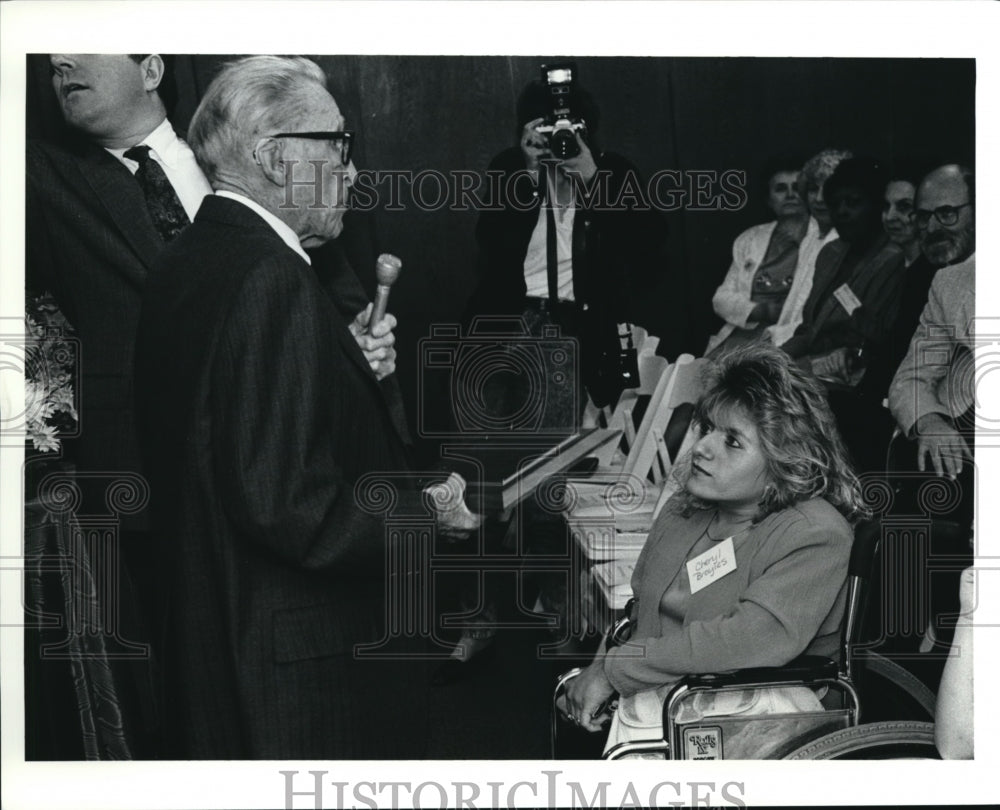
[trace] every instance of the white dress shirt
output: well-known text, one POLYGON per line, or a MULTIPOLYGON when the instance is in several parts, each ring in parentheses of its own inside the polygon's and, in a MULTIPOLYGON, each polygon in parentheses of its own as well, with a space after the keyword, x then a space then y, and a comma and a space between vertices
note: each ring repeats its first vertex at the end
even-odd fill
MULTIPOLYGON (((178 137, 169 121, 165 118, 158 126, 136 145, 150 146, 150 155, 163 169, 189 219, 193 220, 204 197, 212 193, 212 189, 197 163, 194 154, 188 145, 178 137)), ((126 149, 106 149, 134 174, 138 170, 139 163, 124 156, 126 149)))
POLYGON ((253 200, 243 195, 227 190, 218 190, 215 194, 241 203, 249 208, 262 217, 265 221, 279 236, 286 244, 303 258, 306 263, 311 265, 311 260, 302 247, 296 234, 287 224, 253 200))
MULTIPOLYGON (((573 288, 572 240, 575 215, 575 206, 572 198, 564 206, 557 198, 557 194, 550 190, 550 196, 556 203, 553 207, 557 249, 557 287, 559 300, 574 301, 573 288)), ((546 208, 547 202, 543 202, 539 209, 539 216, 529 242, 523 266, 528 297, 549 298, 547 251, 547 221, 546 208)))

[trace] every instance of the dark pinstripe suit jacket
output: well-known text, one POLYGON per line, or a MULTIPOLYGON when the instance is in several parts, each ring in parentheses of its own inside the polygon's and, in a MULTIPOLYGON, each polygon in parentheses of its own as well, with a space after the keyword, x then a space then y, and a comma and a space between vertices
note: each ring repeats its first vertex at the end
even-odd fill
POLYGON ((175 755, 193 758, 330 758, 419 756, 423 739, 423 666, 403 661, 356 660, 353 645, 381 640, 385 626, 386 527, 384 519, 359 508, 354 486, 365 472, 406 470, 406 450, 381 389, 333 302, 307 264, 254 212, 232 199, 207 197, 193 224, 165 250, 147 282, 138 334, 136 374, 141 432, 153 489, 154 513, 163 539, 165 577, 170 583, 167 635, 167 711, 174 723, 175 755))
POLYGON ((80 360, 81 434, 75 448, 78 465, 85 470, 104 471, 139 470, 139 462, 133 416, 132 375, 134 340, 142 289, 148 270, 164 246, 150 219, 141 190, 128 170, 102 148, 82 143, 69 150, 37 142, 29 144, 26 156, 26 286, 37 293, 50 289, 74 327, 81 344, 80 360))

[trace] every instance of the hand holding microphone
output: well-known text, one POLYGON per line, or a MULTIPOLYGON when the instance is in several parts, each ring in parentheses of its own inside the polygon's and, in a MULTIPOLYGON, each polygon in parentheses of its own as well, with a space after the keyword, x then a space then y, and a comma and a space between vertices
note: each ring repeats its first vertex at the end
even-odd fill
POLYGON ((401 268, 401 260, 389 254, 383 254, 378 257, 376 271, 378 285, 374 304, 370 304, 358 314, 349 327, 377 378, 381 380, 395 371, 396 352, 393 347, 395 339, 392 331, 397 324, 395 317, 386 313, 390 288, 397 278, 401 268))
POLYGON ((378 283, 373 311, 369 323, 369 333, 372 326, 377 325, 385 316, 391 287, 397 279, 401 270, 401 260, 392 254, 380 254, 376 263, 376 277, 378 283))

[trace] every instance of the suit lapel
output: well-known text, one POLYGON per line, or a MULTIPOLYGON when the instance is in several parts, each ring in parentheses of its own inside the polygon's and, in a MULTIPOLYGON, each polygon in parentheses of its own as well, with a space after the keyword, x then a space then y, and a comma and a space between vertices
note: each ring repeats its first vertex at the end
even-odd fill
POLYGON ((831 286, 847 253, 847 243, 839 242, 832 247, 824 248, 834 256, 833 260, 821 268, 817 265, 817 273, 814 278, 813 285, 815 296, 809 295, 813 300, 812 313, 805 313, 805 317, 811 322, 811 328, 814 334, 819 331, 819 326, 824 323, 829 313, 827 307, 833 291, 831 286))
POLYGON ((125 240, 132 248, 146 267, 150 267, 163 249, 164 243, 152 224, 141 189, 126 167, 100 147, 92 147, 87 149, 78 165, 85 180, 96 195, 125 240))
MULTIPOLYGON (((406 445, 412 444, 403 411, 401 398, 397 396, 396 401, 389 395, 385 386, 379 382, 347 325, 344 303, 337 300, 337 294, 329 285, 325 286, 321 284, 314 267, 307 265, 255 211, 237 201, 211 194, 205 201, 195 219, 209 219, 261 230, 266 233, 283 249, 294 254, 299 261, 303 262, 303 269, 315 280, 318 294, 323 296, 338 314, 338 327, 333 330, 345 355, 371 383, 383 404, 400 440, 406 445)), ((350 289, 354 285, 361 286, 352 269, 347 267, 349 275, 340 279, 350 289)))

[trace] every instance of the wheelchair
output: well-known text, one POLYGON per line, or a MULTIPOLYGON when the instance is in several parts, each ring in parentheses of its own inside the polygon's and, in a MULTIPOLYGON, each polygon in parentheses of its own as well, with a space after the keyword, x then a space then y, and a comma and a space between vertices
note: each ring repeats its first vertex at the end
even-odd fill
MULTIPOLYGON (((869 520, 856 528, 849 568, 847 601, 840 643, 840 662, 820 656, 802 655, 785 665, 688 676, 679 681, 666 696, 663 705, 661 736, 656 739, 632 740, 615 745, 604 753, 605 760, 634 756, 669 759, 843 759, 940 758, 934 744, 934 694, 894 662, 872 653, 863 653, 861 635, 869 583, 882 534, 881 523, 869 520), (707 714, 702 709, 711 702, 739 703, 739 692, 779 687, 805 687, 821 696, 822 710, 756 714, 743 712, 707 714), (895 689, 901 688, 929 719, 886 720, 861 725, 861 705, 856 679, 861 669, 866 680, 878 677, 895 689)), ((567 686, 581 671, 578 667, 559 676, 552 699, 551 734, 552 758, 559 758, 560 730, 569 723, 558 706, 567 686)), ((621 617, 608 632, 608 645, 624 644, 631 631, 631 600, 621 617)))

